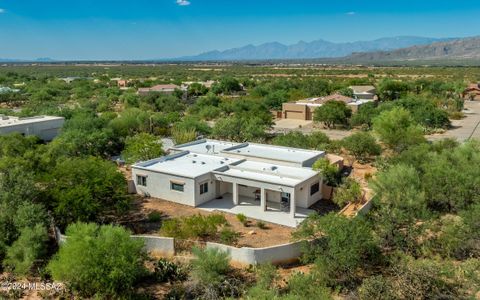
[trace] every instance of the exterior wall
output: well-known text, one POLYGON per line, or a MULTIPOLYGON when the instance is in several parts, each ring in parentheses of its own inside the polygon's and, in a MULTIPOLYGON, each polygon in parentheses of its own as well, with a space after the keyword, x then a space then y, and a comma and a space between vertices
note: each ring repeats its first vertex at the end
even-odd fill
POLYGON ((294 103, 283 103, 282 107, 282 111, 284 118, 288 119, 292 119, 307 120, 307 108, 309 108, 305 105, 294 103))
POLYGON ((233 193, 233 185, 231 184, 233 183, 216 181, 217 189, 217 196, 221 196, 227 193, 233 193))
POLYGON ((4 127, 0 127, 0 134, 7 134, 17 132, 26 135, 36 135, 41 139, 45 141, 50 141, 58 135, 64 123, 64 119, 46 120, 42 120, 35 122, 23 124, 14 124, 4 127))
POLYGON ((238 185, 239 196, 241 196, 251 198, 253 199, 255 196, 254 194, 257 189, 260 189, 260 187, 256 186, 250 186, 242 185, 238 185))
POLYGON ((304 161, 301 166, 311 168, 315 162, 319 159, 326 156, 325 155, 324 153, 317 155, 316 156, 304 161))
MULTIPOLYGON (((234 182, 240 185, 243 185, 253 189, 253 191, 256 189, 264 188, 270 191, 276 191, 280 192, 283 191, 291 193, 294 189, 293 187, 281 186, 281 185, 264 182, 256 181, 233 177, 223 174, 214 174, 217 181, 224 182, 234 182)), ((242 191, 240 189, 241 187, 239 186, 239 191, 241 196, 242 191)), ((253 198, 253 193, 248 196, 253 198)), ((243 190, 244 192, 249 191, 247 190, 243 190)))
POLYGON ((373 93, 357 93, 359 94, 354 94, 354 96, 358 99, 370 100, 374 100, 375 96, 375 94, 373 93))
POLYGON ((195 200, 194 198, 196 187, 194 179, 177 176, 144 170, 142 169, 132 168, 132 175, 137 193, 149 195, 149 196, 187 205, 195 206, 195 200), (171 190, 170 182, 171 180, 185 183, 184 188, 184 192, 182 192, 171 190), (145 187, 137 184, 137 175, 147 176, 147 186, 145 187))
POLYGON ((195 201, 194 199, 195 205, 193 206, 197 206, 214 199, 217 195, 217 185, 211 173, 209 173, 199 177, 194 180, 195 188, 195 201), (206 181, 208 184, 208 192, 203 194, 200 194, 200 185, 205 183, 206 181))
POLYGON ((313 177, 304 182, 300 185, 296 187, 295 194, 296 200, 296 206, 304 208, 308 208, 309 207, 318 201, 322 198, 322 180, 320 176, 313 176, 313 177), (310 187, 317 182, 319 183, 319 191, 312 195, 310 195, 310 187))

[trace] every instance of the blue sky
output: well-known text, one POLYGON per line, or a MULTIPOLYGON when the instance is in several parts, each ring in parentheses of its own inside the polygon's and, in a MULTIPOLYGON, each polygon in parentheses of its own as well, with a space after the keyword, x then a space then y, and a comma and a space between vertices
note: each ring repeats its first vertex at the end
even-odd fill
POLYGON ((138 0, 131 1, 91 0, 64 1, 0 0, 0 57, 27 59, 42 57, 49 57, 57 59, 148 59, 174 57, 196 54, 209 50, 229 48, 274 41, 289 44, 302 40, 307 41, 322 39, 337 42, 363 40, 402 35, 412 35, 434 37, 459 37, 480 35, 480 6, 478 1, 462 0, 405 0, 401 1, 375 0, 338 1, 308 0, 138 0))

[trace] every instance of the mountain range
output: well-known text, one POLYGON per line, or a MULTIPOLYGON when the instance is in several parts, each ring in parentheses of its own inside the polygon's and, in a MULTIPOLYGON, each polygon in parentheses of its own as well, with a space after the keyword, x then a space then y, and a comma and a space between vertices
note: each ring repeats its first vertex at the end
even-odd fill
POLYGON ((335 43, 327 41, 321 39, 310 42, 301 41, 295 44, 290 45, 286 45, 276 42, 265 43, 257 46, 252 45, 220 51, 216 50, 207 52, 193 56, 180 57, 173 60, 186 61, 225 61, 248 60, 292 59, 334 58, 348 56, 360 52, 387 51, 416 46, 427 45, 438 42, 447 42, 452 40, 452 38, 446 38, 442 39, 412 36, 400 36, 383 38, 370 41, 361 41, 341 43, 335 43))
POLYGON ((355 53, 340 60, 347 62, 363 63, 378 62, 386 62, 401 61, 405 62, 410 61, 417 61, 421 60, 426 61, 446 61, 450 60, 465 61, 476 61, 480 60, 480 37, 470 37, 472 38, 453 39, 453 40, 437 42, 425 45, 418 45, 390 51, 375 51, 371 52, 355 53))

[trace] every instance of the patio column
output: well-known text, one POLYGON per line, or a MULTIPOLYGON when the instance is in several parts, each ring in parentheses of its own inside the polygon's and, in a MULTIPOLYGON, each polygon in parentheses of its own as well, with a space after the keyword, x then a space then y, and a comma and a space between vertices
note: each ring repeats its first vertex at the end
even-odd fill
POLYGON ((295 216, 296 209, 295 194, 295 189, 293 189, 290 194, 290 215, 293 219, 295 216))
POLYGON ((267 209, 267 205, 266 192, 265 188, 261 188, 261 204, 260 202, 261 208, 264 211, 268 210, 267 209))
POLYGON ((232 196, 234 205, 238 205, 239 203, 239 193, 238 184, 236 183, 232 183, 232 196))

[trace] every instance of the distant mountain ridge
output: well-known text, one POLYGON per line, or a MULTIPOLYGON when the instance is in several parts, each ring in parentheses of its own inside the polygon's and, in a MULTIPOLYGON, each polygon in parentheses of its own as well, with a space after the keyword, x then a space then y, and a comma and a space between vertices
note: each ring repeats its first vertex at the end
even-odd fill
POLYGON ((464 38, 432 43, 432 44, 408 47, 391 51, 380 51, 364 53, 356 53, 344 58, 345 61, 356 62, 377 62, 400 61, 431 60, 480 60, 480 36, 475 37, 464 38))
POLYGON ((216 50, 203 53, 199 55, 180 57, 173 60, 194 61, 220 61, 245 60, 293 59, 332 58, 345 57, 357 52, 386 51, 409 47, 417 45, 427 45, 432 43, 452 40, 452 38, 446 38, 442 39, 434 38, 411 36, 397 36, 399 37, 382 38, 370 41, 361 41, 342 43, 335 43, 327 41, 321 39, 310 42, 301 41, 292 45, 286 45, 276 42, 265 43, 257 46, 252 45, 220 51, 216 50))

